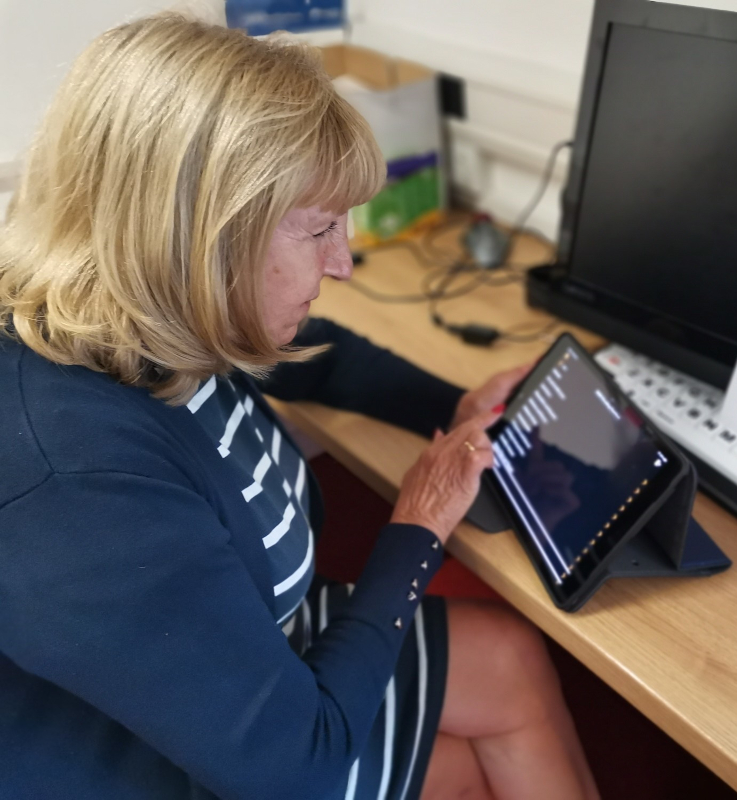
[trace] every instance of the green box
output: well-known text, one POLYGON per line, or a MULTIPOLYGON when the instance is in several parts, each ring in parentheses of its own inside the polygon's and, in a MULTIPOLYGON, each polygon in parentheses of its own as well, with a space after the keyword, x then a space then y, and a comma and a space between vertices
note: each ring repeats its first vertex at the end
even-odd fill
POLYGON ((391 238, 401 233, 406 233, 436 217, 441 207, 441 177, 438 167, 426 167, 401 179, 388 183, 372 200, 352 210, 357 238, 366 244, 391 238))

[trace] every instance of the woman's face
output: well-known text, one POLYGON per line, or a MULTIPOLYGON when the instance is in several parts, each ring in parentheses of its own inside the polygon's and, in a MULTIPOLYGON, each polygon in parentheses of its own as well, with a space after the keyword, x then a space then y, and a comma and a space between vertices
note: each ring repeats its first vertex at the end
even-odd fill
POLYGON ((319 296, 321 279, 326 275, 339 280, 347 280, 351 277, 353 264, 347 238, 347 214, 339 216, 316 207, 292 209, 279 223, 267 251, 264 276, 264 319, 267 331, 275 344, 286 345, 295 337, 298 324, 309 314, 310 302, 319 296))

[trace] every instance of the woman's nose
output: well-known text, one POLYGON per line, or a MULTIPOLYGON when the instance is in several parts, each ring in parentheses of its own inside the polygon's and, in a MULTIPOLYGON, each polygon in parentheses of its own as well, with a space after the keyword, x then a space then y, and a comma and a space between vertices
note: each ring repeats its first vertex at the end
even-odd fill
POLYGON ((344 241, 337 244, 333 250, 328 254, 325 260, 324 274, 339 280, 350 280, 353 270, 353 264, 352 255, 347 242, 344 241))

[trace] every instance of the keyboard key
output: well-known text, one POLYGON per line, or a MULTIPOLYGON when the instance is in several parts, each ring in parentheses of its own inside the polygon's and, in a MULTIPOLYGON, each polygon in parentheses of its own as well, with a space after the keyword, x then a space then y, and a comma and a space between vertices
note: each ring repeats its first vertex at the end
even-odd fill
POLYGON ((687 415, 689 418, 695 421, 700 419, 702 417, 703 413, 701 409, 697 407, 693 407, 688 410, 687 415))
POLYGON ((718 437, 721 441, 731 445, 737 441, 737 434, 727 429, 721 431, 718 437))
POLYGON ((713 433, 715 431, 719 428, 719 423, 713 418, 708 418, 702 421, 702 425, 709 433, 713 433))
POLYGON ((671 393, 671 389, 665 386, 662 386, 656 390, 656 396, 662 399, 667 398, 671 393))
POLYGON ((666 411, 660 408, 655 411, 656 417, 670 425, 674 425, 676 421, 673 416, 666 411))

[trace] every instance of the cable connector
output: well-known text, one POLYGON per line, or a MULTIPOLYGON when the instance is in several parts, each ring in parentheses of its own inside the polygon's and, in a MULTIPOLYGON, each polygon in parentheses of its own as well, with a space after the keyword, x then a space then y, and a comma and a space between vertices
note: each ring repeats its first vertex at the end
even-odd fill
POLYGON ((498 329, 492 327, 473 323, 469 323, 464 325, 450 324, 445 322, 439 314, 433 312, 432 317, 434 324, 461 338, 465 343, 476 346, 489 346, 502 335, 498 329))
POLYGON ((467 324, 459 326, 451 326, 450 331, 460 336, 465 343, 478 346, 489 346, 500 336, 500 332, 495 328, 478 324, 467 324))

